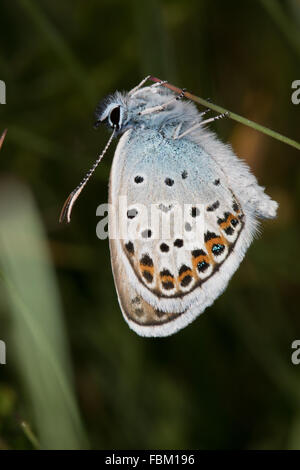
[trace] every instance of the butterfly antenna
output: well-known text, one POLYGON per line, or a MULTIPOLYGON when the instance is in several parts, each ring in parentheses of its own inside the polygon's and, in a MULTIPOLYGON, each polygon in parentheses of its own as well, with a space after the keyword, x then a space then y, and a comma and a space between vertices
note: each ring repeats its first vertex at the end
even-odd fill
POLYGON ((60 214, 59 221, 61 224, 65 219, 69 223, 71 219, 71 213, 75 202, 79 196, 81 192, 98 166, 109 147, 113 138, 115 134, 116 129, 114 129, 104 149, 97 159, 94 164, 79 184, 70 194, 66 200, 64 204, 60 214))

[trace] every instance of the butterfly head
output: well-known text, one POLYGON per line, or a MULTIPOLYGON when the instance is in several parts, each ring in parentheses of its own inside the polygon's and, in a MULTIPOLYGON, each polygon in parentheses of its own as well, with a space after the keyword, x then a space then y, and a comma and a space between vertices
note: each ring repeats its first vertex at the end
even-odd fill
POLYGON ((124 125, 126 124, 127 108, 125 98, 121 93, 117 92, 116 93, 105 98, 99 103, 95 111, 95 122, 94 127, 98 128, 102 122, 110 128, 113 129, 117 132, 124 130, 124 125))
POLYGON ((95 112, 95 128, 99 127, 101 123, 106 124, 110 129, 114 130, 115 135, 122 133, 130 128, 142 126, 160 128, 165 122, 178 121, 178 115, 181 121, 188 120, 195 120, 197 116, 197 111, 191 103, 182 104, 173 92, 163 87, 159 88, 143 87, 138 90, 125 93, 116 92, 103 99, 98 105, 95 112))

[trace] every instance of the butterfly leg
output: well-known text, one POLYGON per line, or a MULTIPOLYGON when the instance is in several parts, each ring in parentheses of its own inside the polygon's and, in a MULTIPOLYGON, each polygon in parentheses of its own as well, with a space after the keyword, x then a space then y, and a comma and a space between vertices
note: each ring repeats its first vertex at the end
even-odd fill
POLYGON ((212 122, 213 122, 218 120, 229 116, 229 112, 225 111, 227 112, 225 112, 214 117, 201 122, 202 125, 212 122))
POLYGON ((209 108, 206 108, 205 110, 200 113, 201 118, 203 116, 204 116, 210 112, 211 112, 213 111, 209 108))
MULTIPOLYGON (((182 121, 181 124, 180 122, 176 128, 175 129, 172 137, 175 141, 178 138, 180 130, 181 130, 182 126, 182 121)), ((212 110, 208 108, 201 112, 200 115, 201 117, 212 111, 212 110)), ((194 121, 197 125, 198 127, 198 122, 194 121)))
MULTIPOLYGON (((180 139, 190 133, 206 124, 210 123, 228 116, 229 114, 230 113, 226 112, 219 115, 209 119, 197 123, 178 136, 177 139, 180 139)), ((209 111, 204 111, 204 113, 208 112, 209 111)), ((202 113, 201 113, 202 115, 204 114, 202 113)))
POLYGON ((177 101, 178 101, 184 97, 185 89, 182 89, 181 93, 177 96, 168 101, 162 105, 155 106, 150 108, 147 108, 139 113, 139 115, 143 115, 150 114, 154 112, 157 112, 165 110, 169 105, 177 101))
MULTIPOLYGON (((210 108, 205 108, 204 111, 200 112, 200 115, 201 117, 204 116, 210 112, 212 112, 212 109, 210 108)), ((209 98, 206 98, 207 103, 208 102, 212 102, 213 101, 209 98)))
POLYGON ((149 80, 150 76, 149 74, 148 76, 147 76, 136 86, 132 89, 130 90, 128 94, 131 95, 133 94, 138 90, 149 80))
POLYGON ((172 137, 175 141, 177 139, 182 126, 182 122, 180 123, 179 124, 175 129, 172 137))

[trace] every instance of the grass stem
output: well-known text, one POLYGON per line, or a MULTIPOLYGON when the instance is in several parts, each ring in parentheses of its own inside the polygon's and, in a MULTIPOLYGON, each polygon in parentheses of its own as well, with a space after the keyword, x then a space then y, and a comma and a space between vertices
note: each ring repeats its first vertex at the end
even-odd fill
POLYGON ((32 445, 34 449, 38 450, 42 449, 41 448, 40 444, 37 438, 32 431, 30 425, 24 421, 21 422, 21 427, 24 433, 32 445))
MULTIPOLYGON (((262 125, 248 119, 226 109, 227 108, 222 107, 200 97, 194 95, 189 92, 185 91, 184 95, 186 98, 214 111, 220 113, 227 113, 229 118, 243 124, 267 135, 275 139, 293 147, 300 150, 300 143, 262 125)), ((162 85, 179 94, 182 92, 182 89, 168 83, 162 85)), ((154 82, 160 82, 161 80, 155 77, 150 77, 150 80, 154 82)))

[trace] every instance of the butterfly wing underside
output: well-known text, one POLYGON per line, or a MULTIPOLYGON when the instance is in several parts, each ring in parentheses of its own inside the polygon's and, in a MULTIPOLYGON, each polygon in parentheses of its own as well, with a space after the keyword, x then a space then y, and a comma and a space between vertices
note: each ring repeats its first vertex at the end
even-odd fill
POLYGON ((133 330, 144 336, 167 336, 186 326, 221 294, 239 264, 247 248, 249 236, 247 232, 246 217, 240 202, 227 184, 226 176, 210 156, 191 141, 179 142, 164 138, 151 131, 137 135, 136 131, 127 131, 121 138, 116 150, 110 177, 110 203, 115 207, 114 216, 109 218, 111 261, 119 302, 125 319, 133 330), (150 212, 150 206, 157 211, 161 224, 166 218, 171 234, 167 239, 157 232, 150 219, 140 218, 142 204, 150 212), (126 211, 125 218, 129 229, 124 238, 118 236, 121 210, 126 211), (176 225, 177 216, 176 208, 181 208, 183 215, 180 234, 176 225), (119 196, 126 197, 127 205, 120 210, 119 196), (131 237, 130 224, 135 224, 135 237, 131 237))

